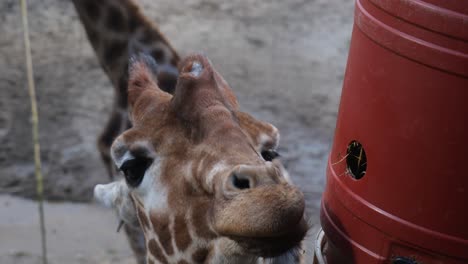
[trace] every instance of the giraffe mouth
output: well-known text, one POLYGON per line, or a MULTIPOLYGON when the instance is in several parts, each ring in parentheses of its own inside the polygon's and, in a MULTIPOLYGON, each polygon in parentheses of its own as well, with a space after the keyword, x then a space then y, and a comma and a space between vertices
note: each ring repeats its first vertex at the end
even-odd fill
POLYGON ((267 257, 272 257, 281 255, 297 247, 304 238, 309 228, 307 223, 304 218, 305 202, 303 194, 297 187, 287 184, 272 184, 258 187, 240 192, 224 204, 216 211, 215 218, 215 228, 220 235, 228 237, 234 241, 248 253, 258 256, 267 257))
POLYGON ((278 234, 277 236, 261 237, 230 236, 231 239, 235 241, 246 251, 251 254, 258 256, 267 258, 280 256, 289 253, 293 253, 300 249, 300 244, 304 239, 309 229, 307 222, 303 218, 294 228, 283 234, 278 234))

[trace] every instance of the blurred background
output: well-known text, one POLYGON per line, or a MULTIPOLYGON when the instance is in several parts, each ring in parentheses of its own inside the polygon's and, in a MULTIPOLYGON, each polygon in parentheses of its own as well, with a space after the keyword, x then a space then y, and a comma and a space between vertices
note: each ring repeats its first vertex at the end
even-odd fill
MULTIPOLYGON (((279 151, 295 183, 299 185, 306 195, 307 211, 313 225, 308 244, 311 252, 315 233, 319 225, 320 196, 325 183, 325 169, 329 145, 332 140, 353 21, 353 0, 291 0, 285 1, 233 0, 139 0, 147 16, 157 23, 164 34, 182 56, 194 51, 206 54, 235 91, 243 110, 278 127, 282 136, 279 151)), ((50 263, 134 263, 123 233, 116 233, 117 220, 111 210, 102 208, 92 203, 92 189, 95 184, 108 182, 108 177, 95 144, 98 134, 102 131, 111 109, 113 88, 99 65, 71 2, 60 0, 29 0, 29 18, 32 50, 40 120, 40 140, 47 201, 45 208, 50 263)), ((34 167, 30 123, 30 109, 26 83, 25 62, 19 0, 1 0, 0 5, 0 263, 40 263, 40 242, 37 207, 33 199, 35 195, 34 167)))

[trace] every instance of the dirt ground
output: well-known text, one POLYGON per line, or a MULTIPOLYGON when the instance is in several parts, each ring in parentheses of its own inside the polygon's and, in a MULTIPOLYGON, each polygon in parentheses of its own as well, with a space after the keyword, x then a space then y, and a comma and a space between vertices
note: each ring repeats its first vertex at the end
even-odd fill
MULTIPOLYGON (((321 193, 325 183, 325 165, 334 127, 352 27, 353 1, 345 0, 232 1, 228 0, 140 0, 146 14, 157 22, 175 48, 183 55, 195 51, 205 53, 233 88, 243 109, 261 119, 273 123, 281 132, 280 154, 294 181, 300 186, 306 195, 307 210, 316 231, 321 193)), ((99 66, 71 3, 63 0, 32 0, 29 5, 29 16, 36 84, 38 92, 43 170, 46 180, 45 191, 50 202, 46 207, 51 263, 131 263, 130 253, 123 235, 115 233, 116 223, 112 212, 89 204, 93 186, 108 180, 95 146, 95 141, 107 119, 112 100, 112 87, 99 66)), ((0 7, 0 169, 0 263, 39 263, 39 241, 37 223, 37 209, 32 201, 18 197, 34 198, 34 183, 28 95, 27 95, 19 2, 15 0, 2 0, 0 7)))

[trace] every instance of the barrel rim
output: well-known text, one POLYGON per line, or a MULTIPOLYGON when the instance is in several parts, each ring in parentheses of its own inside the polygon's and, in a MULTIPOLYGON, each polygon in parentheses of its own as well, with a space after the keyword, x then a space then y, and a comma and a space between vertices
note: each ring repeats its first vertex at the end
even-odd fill
MULTIPOLYGON (((411 35, 407 32, 411 30, 416 26, 410 23, 404 23, 397 28, 385 23, 375 16, 390 17, 390 15, 379 9, 369 0, 356 0, 355 17, 355 25, 368 37, 374 42, 396 54, 429 67, 465 78, 468 78, 468 53, 442 46, 424 39, 420 36, 411 35)), ((437 33, 425 30, 424 35, 437 38, 437 33)), ((468 42, 463 42, 468 50, 468 42)), ((395 21, 399 18, 393 18, 395 21)), ((439 33, 439 37, 443 37, 439 33)))

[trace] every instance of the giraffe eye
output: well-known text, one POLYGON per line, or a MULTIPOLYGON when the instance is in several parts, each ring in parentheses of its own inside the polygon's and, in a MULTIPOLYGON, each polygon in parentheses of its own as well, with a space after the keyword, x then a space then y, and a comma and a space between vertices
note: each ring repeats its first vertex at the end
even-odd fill
POLYGON ((261 154, 264 160, 269 161, 271 161, 276 158, 280 156, 276 151, 272 150, 265 150, 261 152, 261 154))
POLYGON ((131 159, 124 162, 120 168, 120 170, 124 173, 127 184, 132 187, 137 187, 142 181, 145 173, 147 169, 151 164, 153 160, 146 158, 134 158, 136 159, 131 159))

